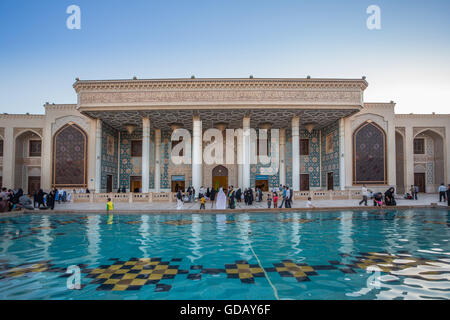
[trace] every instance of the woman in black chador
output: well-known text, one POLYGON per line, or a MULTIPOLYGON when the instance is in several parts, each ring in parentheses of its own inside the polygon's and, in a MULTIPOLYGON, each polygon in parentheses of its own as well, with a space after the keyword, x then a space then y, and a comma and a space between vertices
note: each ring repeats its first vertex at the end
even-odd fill
POLYGON ((233 186, 231 186, 228 196, 229 198, 229 208, 231 209, 235 209, 235 192, 233 188, 233 186))

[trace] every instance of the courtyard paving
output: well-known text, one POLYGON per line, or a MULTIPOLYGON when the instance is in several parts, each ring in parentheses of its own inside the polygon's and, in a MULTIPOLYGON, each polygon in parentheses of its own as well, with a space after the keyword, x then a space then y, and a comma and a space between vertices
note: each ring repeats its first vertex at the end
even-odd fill
MULTIPOLYGON (((164 202, 142 203, 129 203, 119 202, 115 204, 114 211, 143 211, 147 210, 151 211, 155 211, 159 210, 164 211, 176 211, 176 202, 164 202)), ((60 211, 101 211, 106 209, 106 203, 62 203, 55 205, 55 210, 60 211)), ((437 194, 420 194, 418 200, 411 200, 397 199, 397 206, 428 206, 436 202, 438 206, 447 207, 447 202, 443 202, 439 203, 439 198, 437 194)), ((364 205, 359 206, 359 200, 319 200, 311 202, 315 208, 340 208, 359 207, 364 208, 364 205)), ((248 206, 243 202, 239 203, 236 203, 236 209, 246 210, 249 209, 267 209, 267 202, 253 202, 253 205, 248 206)), ((185 203, 182 210, 199 210, 200 205, 199 201, 194 203, 185 203)), ((292 203, 292 208, 306 208, 306 201, 297 200, 292 203)), ((210 202, 206 202, 206 211, 213 209, 215 209, 215 205, 210 202)), ((374 202, 369 200, 369 206, 374 202)))

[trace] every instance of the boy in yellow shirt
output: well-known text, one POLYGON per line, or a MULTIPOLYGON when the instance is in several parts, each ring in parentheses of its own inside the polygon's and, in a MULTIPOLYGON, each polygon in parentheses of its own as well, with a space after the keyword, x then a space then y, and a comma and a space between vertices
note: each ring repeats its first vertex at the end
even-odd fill
POLYGON ((203 209, 205 209, 205 201, 206 201, 204 196, 203 194, 200 200, 200 210, 203 209))

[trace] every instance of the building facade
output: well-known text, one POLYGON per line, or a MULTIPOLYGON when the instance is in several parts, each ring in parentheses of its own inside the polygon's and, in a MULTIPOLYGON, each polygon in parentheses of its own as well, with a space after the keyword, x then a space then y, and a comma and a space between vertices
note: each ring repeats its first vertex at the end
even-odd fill
POLYGON ((389 186, 394 186, 400 194, 414 184, 423 192, 434 193, 441 183, 450 183, 450 115, 418 115, 394 114, 395 103, 364 103, 364 92, 368 85, 366 79, 189 79, 77 81, 73 85, 77 95, 77 103, 69 105, 46 104, 44 115, 0 114, 0 151, 1 185, 10 188, 21 188, 30 193, 39 188, 48 190, 53 186, 70 189, 88 189, 96 193, 114 192, 118 189, 139 193, 168 192, 180 187, 192 185, 196 188, 226 186, 252 187, 259 186, 266 190, 281 184, 291 186, 295 191, 318 190, 347 190, 360 189, 362 184, 370 185, 372 189, 384 190, 389 186), (253 163, 249 160, 255 150, 247 135, 233 137, 233 157, 242 161, 207 164, 202 156, 209 143, 204 134, 211 127, 223 132, 226 147, 226 129, 279 129, 279 156, 276 164, 253 163), (175 164, 170 155, 177 142, 172 142, 172 132, 181 128, 190 133, 192 163, 175 164))

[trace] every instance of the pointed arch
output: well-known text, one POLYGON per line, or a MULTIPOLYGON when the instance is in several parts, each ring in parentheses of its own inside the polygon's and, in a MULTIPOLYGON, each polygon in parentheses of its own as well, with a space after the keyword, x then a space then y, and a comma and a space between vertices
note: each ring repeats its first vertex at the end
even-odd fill
POLYGON ((386 133, 379 125, 372 121, 366 121, 355 130, 353 134, 353 184, 357 185, 360 184, 387 184, 388 179, 387 172, 387 154, 386 133))
POLYGON ((52 185, 56 187, 87 187, 87 135, 85 131, 75 123, 68 123, 59 129, 53 136, 53 157, 52 180, 52 185))

